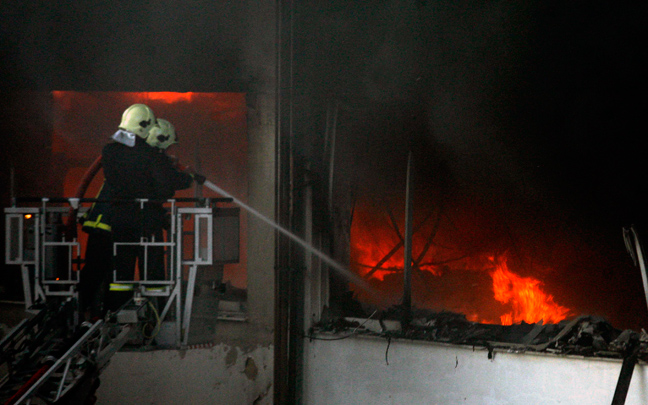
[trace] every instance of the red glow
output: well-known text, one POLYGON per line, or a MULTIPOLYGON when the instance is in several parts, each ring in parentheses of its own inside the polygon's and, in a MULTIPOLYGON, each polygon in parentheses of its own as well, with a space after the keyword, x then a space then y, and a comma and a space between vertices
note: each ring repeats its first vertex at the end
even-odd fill
MULTIPOLYGON (((160 101, 169 104, 180 102, 191 102, 197 94, 215 94, 213 93, 202 93, 186 92, 182 93, 178 92, 132 92, 128 93, 113 93, 115 94, 119 94, 126 98, 128 98, 134 103, 145 103, 148 101, 160 101)), ((72 108, 73 103, 73 97, 78 93, 63 91, 52 91, 53 99, 64 109, 72 108)))
MULTIPOLYGON (((453 226, 462 231, 452 234, 439 226, 433 214, 426 223, 421 219, 415 220, 415 230, 412 240, 413 273, 412 278, 412 299, 415 306, 436 311, 449 311, 463 313, 470 322, 509 325, 522 322, 535 323, 541 320, 545 323, 558 323, 573 313, 572 309, 560 305, 554 301, 554 297, 546 292, 542 281, 533 277, 522 277, 510 269, 505 256, 486 258, 479 250, 472 254, 463 248, 466 240, 473 242, 478 239, 460 239, 456 235, 480 235, 479 228, 473 232, 475 225, 468 221, 453 220, 453 226)), ((404 228, 401 222, 398 232, 394 224, 402 213, 388 215, 382 207, 366 203, 356 205, 351 226, 350 255, 352 269, 379 290, 395 304, 402 298, 404 254, 403 242, 399 233, 404 228)), ((359 290, 355 290, 356 298, 363 302, 378 304, 359 290)), ((538 269, 538 273, 551 272, 548 268, 538 269)))
POLYGON ((535 323, 541 320, 545 323, 557 323, 565 319, 571 313, 570 309, 555 303, 553 296, 544 292, 540 281, 531 277, 522 277, 513 273, 508 268, 507 261, 504 256, 495 262, 495 269, 491 273, 493 284, 494 298, 501 303, 512 305, 512 312, 501 315, 500 320, 503 325, 509 325, 520 322, 535 323))
MULTIPOLYGON (((404 271, 404 251, 402 241, 395 229, 389 227, 388 218, 383 218, 377 222, 375 213, 368 207, 356 207, 351 229, 351 258, 359 274, 363 276, 377 279, 383 281, 388 274, 404 271)), ((440 275, 440 271, 435 265, 422 263, 418 268, 429 272, 435 275, 440 275)))
POLYGON ((141 98, 147 99, 161 101, 165 102, 169 104, 176 103, 182 101, 186 102, 190 102, 194 96, 193 92, 180 93, 174 92, 148 92, 146 93, 137 93, 141 98))

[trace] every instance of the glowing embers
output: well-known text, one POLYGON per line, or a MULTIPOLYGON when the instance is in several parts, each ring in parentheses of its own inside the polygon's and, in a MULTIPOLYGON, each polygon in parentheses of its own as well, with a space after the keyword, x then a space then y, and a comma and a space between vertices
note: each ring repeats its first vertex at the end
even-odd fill
POLYGON ((535 323, 541 320, 545 323, 557 323, 570 316, 570 309, 556 303, 553 296, 544 292, 542 288, 542 281, 529 277, 522 277, 509 270, 506 257, 502 256, 498 258, 491 258, 495 267, 492 273, 494 298, 498 301, 512 306, 512 311, 501 316, 500 320, 503 325, 509 325, 520 322, 535 323))

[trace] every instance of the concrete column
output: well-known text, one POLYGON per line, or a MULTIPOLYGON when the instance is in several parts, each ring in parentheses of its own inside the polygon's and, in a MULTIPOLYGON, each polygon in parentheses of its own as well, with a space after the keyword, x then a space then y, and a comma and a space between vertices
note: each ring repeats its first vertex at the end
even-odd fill
MULTIPOLYGON (((249 205, 273 220, 275 216, 276 162, 276 21, 277 6, 275 1, 267 0, 249 0, 247 6, 247 31, 248 36, 244 53, 244 63, 245 75, 250 79, 250 88, 247 96, 248 110, 249 183, 248 187, 249 205)), ((250 216, 248 222, 248 259, 247 263, 249 319, 253 323, 269 332, 273 330, 274 316, 274 303, 275 233, 274 229, 256 218, 250 216)))

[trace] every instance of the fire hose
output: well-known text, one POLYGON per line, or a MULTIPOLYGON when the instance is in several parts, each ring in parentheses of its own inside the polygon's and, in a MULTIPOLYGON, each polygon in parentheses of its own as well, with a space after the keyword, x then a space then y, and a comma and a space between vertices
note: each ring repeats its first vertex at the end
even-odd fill
POLYGON ((48 371, 52 364, 45 364, 22 386, 21 386, 19 390, 6 401, 4 405, 11 405, 15 404, 17 400, 21 398, 29 389, 35 383, 48 371))
MULTIPOLYGON (((86 171, 80 183, 77 188, 74 198, 83 198, 90 184, 97 173, 102 167, 101 155, 100 154, 86 171)), ((71 239, 77 237, 77 228, 76 217, 78 208, 71 205, 69 211, 65 228, 65 233, 67 237, 71 239)))

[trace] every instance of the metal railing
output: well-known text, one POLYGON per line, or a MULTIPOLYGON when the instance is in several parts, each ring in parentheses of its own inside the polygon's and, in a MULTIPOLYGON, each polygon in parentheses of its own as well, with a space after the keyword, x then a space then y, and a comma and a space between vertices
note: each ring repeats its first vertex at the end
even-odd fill
MULTIPOLYGON (((43 302, 55 297, 78 299, 79 274, 84 264, 85 238, 77 237, 80 225, 76 224, 76 219, 88 211, 90 204, 117 200, 27 197, 15 199, 14 206, 5 208, 6 222, 5 263, 20 266, 26 309, 30 308, 36 302, 43 302), (76 229, 72 233, 69 228, 70 222, 76 229)), ((170 216, 170 225, 163 240, 142 238, 137 242, 114 242, 113 255, 119 255, 124 246, 133 245, 142 250, 144 260, 138 264, 138 275, 129 280, 117 278, 117 272, 113 271, 112 283, 131 285, 135 295, 147 297, 167 297, 160 316, 162 322, 173 312, 175 323, 176 341, 183 345, 187 345, 196 276, 199 266, 211 265, 213 260, 213 205, 231 202, 228 198, 207 199, 179 198, 160 201, 141 199, 134 200, 143 208, 146 203, 162 203, 170 216), (149 260, 151 249, 164 249, 164 263, 163 276, 155 278, 150 277, 149 260)))

